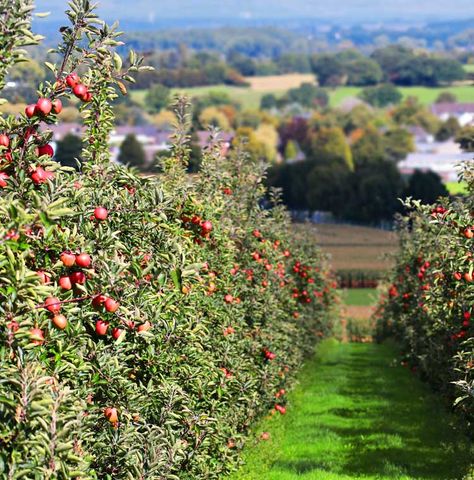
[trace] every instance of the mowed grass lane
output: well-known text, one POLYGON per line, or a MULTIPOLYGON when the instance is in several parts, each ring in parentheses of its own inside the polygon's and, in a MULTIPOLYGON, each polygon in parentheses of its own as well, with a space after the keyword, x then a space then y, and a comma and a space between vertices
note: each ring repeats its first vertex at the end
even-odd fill
POLYGON ((275 415, 265 420, 256 431, 254 441, 244 450, 246 465, 230 480, 291 480, 295 479, 318 480, 345 480, 354 479, 379 480, 460 480, 466 472, 474 454, 472 446, 456 428, 456 422, 437 397, 408 370, 400 366, 394 349, 387 345, 348 343, 344 344, 329 339, 320 345, 317 356, 307 363, 301 374, 299 385, 289 396, 286 416, 275 415), (270 440, 264 441, 259 439, 263 431, 270 433, 270 440))

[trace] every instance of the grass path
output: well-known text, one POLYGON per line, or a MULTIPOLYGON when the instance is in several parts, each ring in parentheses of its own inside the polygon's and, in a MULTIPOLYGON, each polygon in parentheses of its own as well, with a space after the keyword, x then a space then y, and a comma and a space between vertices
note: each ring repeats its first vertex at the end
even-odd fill
POLYGON ((474 458, 473 446, 455 429, 455 420, 444 408, 437 397, 411 373, 396 363, 396 351, 388 345, 345 343, 328 340, 319 347, 317 356, 306 365, 300 377, 300 383, 290 395, 287 414, 282 418, 279 414, 265 420, 256 432, 257 439, 264 430, 272 435, 268 441, 255 440, 253 445, 247 447, 244 457, 246 464, 231 480, 290 480, 294 479, 317 480, 347 480, 351 479, 392 480, 460 480, 467 471, 469 462, 474 458))

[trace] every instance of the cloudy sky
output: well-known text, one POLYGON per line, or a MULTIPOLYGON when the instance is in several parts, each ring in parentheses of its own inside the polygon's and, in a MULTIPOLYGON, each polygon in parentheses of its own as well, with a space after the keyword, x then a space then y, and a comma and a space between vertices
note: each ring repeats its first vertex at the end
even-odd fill
MULTIPOLYGON (((121 20, 136 20, 143 21, 164 18, 227 18, 231 17, 252 18, 276 18, 289 17, 330 19, 331 18, 348 18, 369 20, 394 19, 398 18, 418 20, 437 17, 440 21, 446 18, 463 18, 474 17, 474 0, 453 0, 449 2, 445 0, 338 0, 334 1, 320 0, 131 0, 99 0, 101 14, 109 20, 117 18, 121 20)), ((66 0, 35 0, 39 11, 51 11, 53 19, 60 17, 67 4, 66 0)))

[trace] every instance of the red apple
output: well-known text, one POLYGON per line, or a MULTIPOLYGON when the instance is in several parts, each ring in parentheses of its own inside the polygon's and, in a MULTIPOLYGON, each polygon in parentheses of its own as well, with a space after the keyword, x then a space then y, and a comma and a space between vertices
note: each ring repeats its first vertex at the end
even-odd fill
POLYGON ((36 346, 41 346, 44 342, 44 333, 41 329, 37 328, 32 328, 34 329, 31 329, 29 333, 30 333, 31 343, 36 346))
POLYGON ((60 258, 61 262, 67 267, 72 267, 76 262, 76 255, 71 252, 65 251, 66 252, 61 253, 60 258))
POLYGON ((108 407, 104 410, 104 414, 107 419, 110 423, 115 424, 118 422, 118 413, 116 408, 112 407, 108 407))
POLYGON ((116 341, 119 338, 123 331, 122 329, 115 327, 117 328, 113 328, 112 332, 112 336, 116 341))
POLYGON ((28 118, 32 118, 36 113, 36 105, 32 104, 29 104, 25 109, 25 114, 27 117, 28 118))
POLYGON ((52 101, 47 98, 39 98, 36 104, 36 111, 40 113, 41 115, 46 116, 51 112, 52 108, 52 101))
POLYGON ((201 226, 202 232, 206 234, 206 233, 210 233, 212 231, 213 227, 212 223, 209 221, 207 220, 203 222, 201 226))
POLYGON ((44 304, 46 309, 52 313, 56 314, 60 312, 61 308, 60 300, 58 298, 54 297, 49 297, 45 300, 44 304))
POLYGON ((53 323, 58 329, 63 330, 66 328, 68 322, 65 316, 61 314, 60 314, 53 316, 53 323))
POLYGON ((5 188, 7 185, 8 184, 7 181, 9 179, 9 175, 3 172, 0 172, 0 188, 5 188))
POLYGON ((60 114, 62 110, 63 106, 61 100, 59 99, 55 99, 52 103, 52 109, 53 113, 58 114, 60 114))
POLYGON ((54 151, 51 145, 47 144, 38 147, 38 156, 41 156, 46 155, 50 157, 53 157, 54 155, 54 151))
POLYGON ((59 282, 60 287, 64 290, 71 290, 72 288, 72 281, 70 277, 71 276, 62 276, 64 277, 60 277, 59 282))
POLYGON ((107 334, 108 326, 109 328, 109 323, 105 321, 101 320, 97 320, 95 328, 97 335, 104 336, 107 334))
POLYGON ((76 86, 80 80, 78 74, 74 72, 66 76, 66 82, 69 87, 72 88, 76 86))
POLYGON ((224 297, 225 302, 228 303, 232 303, 233 301, 234 300, 232 295, 228 294, 227 293, 224 297))
POLYGON ((94 211, 94 217, 98 220, 106 220, 108 216, 108 210, 103 207, 96 207, 94 211))
POLYGON ((70 276, 70 279, 73 284, 84 284, 86 281, 86 276, 83 272, 79 271, 75 271, 77 272, 72 272, 70 276))
POLYGON ((119 303, 114 300, 110 298, 107 298, 105 301, 105 308, 107 312, 113 313, 117 311, 119 307, 119 303))
POLYGON ((10 144, 10 140, 8 136, 4 134, 0 134, 0 146, 7 147, 9 147, 10 144))
POLYGON ((86 253, 82 253, 78 255, 77 255, 75 259, 76 261, 76 265, 83 268, 88 268, 91 264, 91 256, 86 253))
POLYGON ((40 278, 42 284, 46 284, 50 282, 50 276, 47 275, 44 271, 40 270, 36 272, 37 274, 40 278))
POLYGON ((87 92, 87 88, 85 85, 81 84, 76 84, 73 88, 73 92, 76 97, 80 98, 84 96, 87 92))
POLYGON ((151 329, 152 327, 151 323, 148 321, 147 321, 142 324, 138 326, 137 330, 139 333, 144 332, 145 332, 151 329))

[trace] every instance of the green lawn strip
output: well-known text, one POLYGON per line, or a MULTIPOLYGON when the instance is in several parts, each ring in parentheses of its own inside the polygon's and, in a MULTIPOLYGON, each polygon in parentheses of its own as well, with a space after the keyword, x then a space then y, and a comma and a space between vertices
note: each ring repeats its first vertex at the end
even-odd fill
POLYGON ((448 182, 447 184, 446 182, 446 187, 451 195, 464 194, 466 194, 468 190, 467 182, 448 182))
POLYGON ((353 288, 349 289, 340 290, 339 293, 341 295, 342 301, 345 305, 352 306, 370 306, 375 304, 377 300, 377 290, 369 288, 353 288))
POLYGON ((341 344, 332 339, 319 345, 317 356, 308 362, 301 373, 299 386, 288 397, 288 412, 284 417, 274 416, 263 421, 254 432, 256 440, 264 430, 271 433, 270 441, 252 440, 244 451, 245 466, 230 478, 234 480, 288 480, 292 479, 331 480, 359 479, 378 480, 460 480, 466 472, 474 454, 473 448, 465 437, 456 429, 457 421, 445 408, 438 397, 406 369, 397 364, 395 349, 388 345, 366 344, 341 344))

